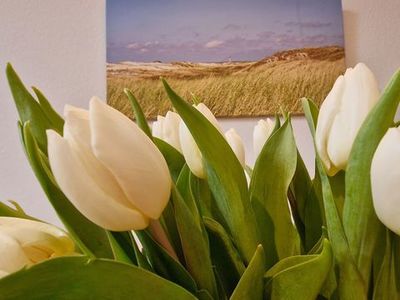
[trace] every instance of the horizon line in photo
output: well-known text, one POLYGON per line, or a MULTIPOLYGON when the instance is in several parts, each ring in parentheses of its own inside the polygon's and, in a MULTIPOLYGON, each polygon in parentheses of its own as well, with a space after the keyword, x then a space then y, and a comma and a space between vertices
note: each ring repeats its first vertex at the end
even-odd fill
POLYGON ((144 61, 136 60, 126 60, 116 61, 112 62, 107 60, 106 64, 121 64, 125 63, 146 64, 153 64, 157 63, 164 64, 183 63, 198 64, 224 64, 229 63, 233 64, 238 63, 254 63, 272 58, 276 56, 294 51, 302 52, 302 50, 317 49, 335 48, 339 48, 344 50, 344 46, 334 45, 325 45, 327 46, 313 47, 296 48, 290 49, 284 49, 274 52, 259 59, 253 60, 233 60, 229 57, 227 60, 213 61, 200 61, 180 60, 176 60, 164 61, 157 59, 144 61))

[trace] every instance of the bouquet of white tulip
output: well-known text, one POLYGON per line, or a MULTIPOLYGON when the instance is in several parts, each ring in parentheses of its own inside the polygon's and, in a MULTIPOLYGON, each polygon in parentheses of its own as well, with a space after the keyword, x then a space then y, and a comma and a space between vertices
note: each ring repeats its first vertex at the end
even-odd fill
POLYGON ((257 159, 253 168, 246 166, 243 141, 233 128, 224 134, 212 112, 203 103, 191 105, 178 96, 163 79, 165 90, 175 110, 157 118, 151 130, 135 97, 129 90, 125 90, 135 115, 135 122, 96 98, 90 100, 89 111, 66 105, 63 119, 39 90, 34 88, 35 98, 29 93, 11 66, 7 66, 7 77, 19 115, 19 131, 28 161, 51 203, 65 226, 66 232, 30 217, 14 202, 15 208, 0 202, 0 299, 250 299, 400 299, 400 236, 400 196, 396 193, 400 172, 400 132, 394 119, 400 99, 400 72, 396 73, 381 96, 374 76, 365 65, 359 64, 339 78, 319 110, 309 99, 302 99, 303 108, 315 142, 316 158, 315 177, 311 178, 297 149, 289 115, 259 121, 254 130, 254 149, 257 159))

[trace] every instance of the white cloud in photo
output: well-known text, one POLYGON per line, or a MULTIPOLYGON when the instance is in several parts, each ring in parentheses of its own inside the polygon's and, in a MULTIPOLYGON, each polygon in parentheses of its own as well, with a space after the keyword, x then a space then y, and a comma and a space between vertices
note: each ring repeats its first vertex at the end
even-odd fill
POLYGON ((211 41, 210 41, 205 44, 205 48, 211 49, 213 48, 217 48, 223 45, 224 43, 224 41, 218 40, 213 40, 211 41))
POLYGON ((132 50, 138 49, 142 47, 143 46, 138 43, 131 43, 125 46, 127 47, 125 48, 130 49, 134 49, 132 50))

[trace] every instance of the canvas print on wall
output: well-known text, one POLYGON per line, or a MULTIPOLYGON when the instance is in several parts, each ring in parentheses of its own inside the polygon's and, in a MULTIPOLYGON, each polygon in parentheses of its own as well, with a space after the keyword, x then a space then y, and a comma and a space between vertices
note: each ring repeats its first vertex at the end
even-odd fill
POLYGON ((206 103, 218 117, 258 116, 274 114, 283 111, 301 113, 300 97, 306 96, 321 104, 337 77, 345 70, 341 0, 179 0, 107 0, 107 75, 109 104, 131 116, 131 110, 122 89, 126 87, 130 88, 142 104, 147 117, 153 118, 171 108, 159 78, 164 77, 176 91, 188 101, 198 100, 206 103))

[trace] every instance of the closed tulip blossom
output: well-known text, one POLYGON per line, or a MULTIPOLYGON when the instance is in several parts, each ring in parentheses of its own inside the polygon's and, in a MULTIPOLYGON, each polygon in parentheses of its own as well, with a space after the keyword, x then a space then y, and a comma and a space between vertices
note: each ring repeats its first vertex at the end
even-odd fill
POLYGON ((397 234, 400 235, 400 195, 399 191, 400 173, 400 128, 390 128, 385 135, 377 148, 372 161, 371 168, 371 184, 374 208, 378 217, 384 225, 397 234))
POLYGON ((75 246, 73 242, 64 231, 54 226, 44 223, 36 221, 10 217, 0 217, 0 278, 17 271, 25 266, 29 266, 51 258, 62 256, 75 255, 75 246))
POLYGON ((57 182, 61 189, 77 209, 90 220, 103 228, 114 231, 139 230, 146 228, 152 220, 158 220, 169 200, 171 185, 171 179, 166 162, 159 150, 140 128, 126 116, 96 98, 91 98, 89 111, 66 105, 64 132, 63 137, 51 130, 47 131, 48 143, 48 152, 51 169, 57 182))
POLYGON ((255 157, 258 157, 264 145, 272 133, 275 126, 274 122, 269 118, 265 119, 267 120, 259 120, 253 131, 253 146, 255 157))
POLYGON ((228 143, 232 149, 242 166, 245 167, 245 150, 242 138, 239 136, 235 129, 231 128, 225 134, 225 138, 228 143))
POLYGON ((379 100, 379 91, 377 82, 373 74, 365 64, 359 63, 353 68, 348 68, 344 75, 339 76, 331 90, 322 104, 319 113, 315 136, 316 148, 328 174, 332 176, 341 170, 345 170, 353 143, 358 131, 369 112, 379 100))
POLYGON ((181 120, 180 116, 176 113, 171 111, 168 111, 165 116, 157 116, 157 120, 153 122, 152 127, 152 135, 166 142, 172 146, 177 150, 182 153, 181 145, 179 135, 179 125, 181 120))
MULTIPOLYGON (((187 164, 193 174, 200 178, 204 178, 206 177, 203 165, 203 161, 201 152, 196 143, 189 130, 183 121, 180 122, 179 132, 180 140, 183 154, 187 164)), ((222 131, 215 117, 206 105, 202 103, 194 106, 197 110, 203 114, 221 133, 222 131)))

